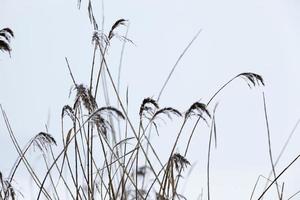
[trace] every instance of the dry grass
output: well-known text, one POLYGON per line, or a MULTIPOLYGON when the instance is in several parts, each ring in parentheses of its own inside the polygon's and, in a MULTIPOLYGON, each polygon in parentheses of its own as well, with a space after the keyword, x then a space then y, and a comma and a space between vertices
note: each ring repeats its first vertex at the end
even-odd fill
POLYGON ((11 38, 15 36, 14 35, 13 31, 9 28, 4 28, 0 30, 0 50, 6 52, 8 52, 10 55, 11 50, 10 43, 11 38))
MULTIPOLYGON (((216 104, 211 112, 208 107, 219 93, 232 82, 241 77, 250 88, 265 85, 263 79, 260 75, 249 72, 238 74, 227 82, 211 97, 207 103, 196 102, 189 106, 185 113, 171 107, 160 108, 159 99, 163 92, 178 63, 201 31, 200 30, 187 46, 171 70, 158 95, 158 99, 146 98, 142 101, 139 109, 136 113, 138 117, 136 121, 129 118, 128 111, 128 90, 125 102, 120 96, 119 91, 120 73, 118 77, 118 84, 114 80, 106 61, 106 53, 110 45, 110 41, 116 38, 125 38, 122 43, 128 42, 127 36, 116 37, 119 26, 127 26, 128 20, 120 19, 115 22, 107 34, 98 29, 98 25, 94 16, 92 2, 88 0, 88 13, 91 24, 94 29, 93 39, 94 51, 89 82, 85 84, 76 82, 67 58, 66 62, 73 83, 74 91, 73 97, 74 101, 72 105, 65 105, 62 109, 61 119, 62 147, 58 146, 56 140, 48 131, 43 131, 34 136, 23 149, 16 138, 4 109, 1 107, 2 114, 11 140, 19 156, 13 166, 9 175, 5 178, 0 172, 0 200, 16 199, 17 194, 13 188, 15 175, 21 166, 25 167, 38 190, 35 199, 62 199, 60 191, 64 191, 70 199, 79 200, 108 199, 112 200, 147 199, 165 200, 170 199, 186 199, 182 194, 178 193, 178 187, 182 181, 182 175, 190 165, 187 155, 194 133, 199 123, 204 122, 211 128, 208 147, 207 178, 207 198, 210 199, 210 155, 213 138, 217 147, 216 104), (171 120, 176 116, 181 119, 182 123, 177 133, 167 160, 162 159, 158 150, 154 148, 150 138, 154 131, 159 132, 157 121, 166 117, 171 120), (36 147, 41 152, 43 160, 42 164, 45 170, 42 174, 34 170, 28 158, 29 149, 36 147), (175 151, 183 133, 189 135, 183 155, 175 151), (97 97, 101 82, 105 99, 105 105, 101 106, 97 97), (192 129, 188 133, 184 128, 189 120, 194 117, 197 119, 192 129), (109 94, 108 84, 112 86, 114 95, 109 94), (110 105, 111 99, 115 99, 118 103, 114 106, 110 105), (96 53, 100 53, 100 58, 96 57, 96 53), (99 66, 95 65, 99 60, 99 66)), ((278 199, 282 199, 284 187, 279 188, 278 179, 299 157, 298 156, 283 170, 277 175, 275 168, 278 159, 274 164, 272 154, 265 99, 264 98, 265 114, 267 125, 269 144, 269 151, 273 176, 266 188, 258 199, 262 199, 266 192, 275 184, 278 192, 278 199)), ((11 49, 9 45, 10 39, 14 34, 9 28, 0 30, 0 49, 10 53, 11 49)), ((78 0, 79 7, 82 2, 78 0)))

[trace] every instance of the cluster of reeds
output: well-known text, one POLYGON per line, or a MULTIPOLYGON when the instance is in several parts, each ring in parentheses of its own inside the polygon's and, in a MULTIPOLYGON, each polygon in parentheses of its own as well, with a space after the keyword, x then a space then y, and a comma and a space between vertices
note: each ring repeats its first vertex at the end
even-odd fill
MULTIPOLYGON (((77 82, 67 58, 66 61, 73 84, 73 102, 63 107, 61 114, 61 135, 63 147, 57 147, 56 139, 46 131, 39 133, 32 138, 24 148, 20 146, 11 127, 5 111, 1 108, 2 112, 9 135, 19 156, 9 174, 5 179, 0 172, 0 200, 16 199, 16 193, 13 187, 14 177, 20 166, 24 166, 29 173, 37 190, 35 199, 66 199, 83 200, 106 199, 114 200, 119 199, 125 200, 136 199, 155 199, 159 200, 174 199, 185 199, 183 194, 178 193, 178 187, 183 178, 184 170, 191 165, 187 155, 195 130, 199 122, 204 122, 211 128, 209 143, 207 171, 208 181, 208 199, 210 199, 209 186, 209 161, 212 139, 216 139, 216 124, 215 120, 216 106, 209 106, 220 91, 233 81, 239 78, 244 79, 250 88, 265 84, 260 75, 250 72, 238 74, 222 86, 210 99, 207 103, 201 102, 194 102, 186 111, 181 112, 171 107, 160 107, 159 98, 175 68, 178 62, 174 66, 157 98, 145 98, 136 112, 137 120, 132 120, 128 114, 128 96, 122 97, 119 90, 119 77, 112 77, 111 70, 106 61, 106 56, 113 39, 117 37, 123 42, 132 42, 125 36, 117 34, 119 26, 126 26, 128 20, 120 19, 115 22, 107 34, 102 30, 98 30, 98 25, 94 16, 92 2, 88 0, 88 11, 90 20, 94 30, 92 37, 94 50, 89 82, 84 84, 77 82), (150 136, 158 132, 159 127, 156 123, 164 117, 171 119, 175 117, 181 118, 181 126, 177 133, 172 147, 168 153, 168 160, 162 160, 158 151, 151 142, 150 136), (30 148, 36 148, 41 152, 43 163, 41 169, 45 169, 45 173, 37 173, 28 159, 28 153, 30 148), (190 136, 182 153, 176 151, 183 132, 190 136), (188 131, 184 129, 188 120, 194 117, 197 119, 192 130, 188 131), (116 99, 117 105, 110 104, 112 98, 116 99), (111 85, 111 90, 107 85, 111 85), (113 94, 109 94, 110 90, 113 94)), ((10 52, 9 40, 13 33, 10 29, 1 29, 0 34, 1 49, 10 52)), ((274 171, 274 180, 269 186, 270 188, 278 178, 274 171)), ((186 48, 178 61, 187 50, 186 48)))

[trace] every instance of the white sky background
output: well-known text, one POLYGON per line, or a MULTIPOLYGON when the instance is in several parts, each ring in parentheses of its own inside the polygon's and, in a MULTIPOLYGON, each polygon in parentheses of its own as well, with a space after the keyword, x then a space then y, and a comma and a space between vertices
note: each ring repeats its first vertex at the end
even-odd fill
MULTIPOLYGON (((274 157, 276 157, 294 125, 300 116, 300 81, 299 77, 300 51, 300 2, 296 0, 257 0, 247 1, 231 0, 199 1, 159 0, 145 1, 135 0, 127 1, 105 0, 105 28, 107 32, 117 19, 124 18, 130 20, 129 38, 137 45, 126 45, 122 74, 122 95, 129 86, 131 116, 137 115, 139 105, 144 97, 156 96, 175 61, 198 30, 202 28, 202 32, 182 60, 171 79, 160 102, 162 106, 173 106, 183 111, 200 98, 205 102, 220 86, 238 73, 251 71, 262 75, 266 83, 264 90, 266 94, 274 157)), ((16 37, 12 42, 12 58, 5 54, 0 54, 0 102, 6 110, 18 139, 24 144, 35 134, 42 131, 50 112, 50 132, 60 139, 60 123, 59 118, 62 106, 69 102, 68 94, 71 84, 64 58, 68 57, 76 79, 87 84, 93 49, 91 42, 92 31, 85 6, 79 11, 75 0, 30 0, 26 1, 8 0, 0 0, 0 28, 9 27, 14 30, 16 37)), ((212 199, 244 199, 249 198, 253 186, 259 174, 267 175, 270 169, 267 147, 267 141, 261 93, 262 89, 249 89, 242 80, 237 80, 216 98, 220 103, 216 116, 218 133, 218 149, 212 152, 212 199)), ((187 159, 194 163, 198 161, 186 188, 186 196, 195 199, 202 189, 206 190, 206 180, 205 171, 208 128, 200 126, 187 159)), ((2 120, 0 124, 0 170, 8 172, 16 156, 2 120)), ((299 175, 300 161, 285 176, 286 198, 300 189, 299 175)), ((277 170, 279 171, 300 152, 299 145, 300 134, 297 130, 277 170)), ((118 66, 121 42, 115 40, 108 60, 112 70, 116 75, 118 66)), ((174 138, 175 133, 161 133, 161 138, 155 142, 164 141, 160 151, 170 151, 170 138, 174 138)), ((95 7, 99 26, 101 19, 101 1, 97 1, 95 7)))

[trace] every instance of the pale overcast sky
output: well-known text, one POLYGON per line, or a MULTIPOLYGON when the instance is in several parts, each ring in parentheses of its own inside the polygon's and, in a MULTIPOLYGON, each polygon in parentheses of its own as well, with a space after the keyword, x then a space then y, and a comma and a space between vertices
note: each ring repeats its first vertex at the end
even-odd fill
MULTIPOLYGON (((251 71, 263 75, 267 87, 249 90, 243 80, 237 80, 225 90, 217 99, 220 103, 216 116, 218 133, 218 148, 212 152, 211 183, 212 199, 249 199, 253 187, 259 174, 267 175, 270 169, 267 147, 267 134, 265 126, 261 91, 265 91, 267 102, 274 156, 276 157, 289 134, 300 116, 300 67, 300 2, 296 0, 253 0, 249 1, 233 0, 224 1, 220 0, 209 1, 197 0, 154 0, 148 1, 138 0, 104 1, 105 28, 106 32, 118 18, 128 19, 130 24, 128 36, 136 45, 127 44, 123 62, 121 95, 124 95, 128 85, 132 117, 137 113, 142 98, 151 96, 156 97, 171 68, 180 54, 198 30, 202 28, 202 32, 179 64, 160 101, 161 105, 173 106, 184 112, 193 102, 201 99, 205 102, 224 83, 238 73, 251 71)), ((4 53, 0 54, 0 101, 9 116, 13 128, 19 140, 24 144, 31 137, 42 130, 50 114, 50 130, 55 137, 60 138, 60 123, 59 118, 62 106, 69 102, 68 93, 72 83, 67 70, 64 58, 68 57, 77 81, 87 83, 93 48, 91 42, 92 29, 89 23, 86 7, 78 11, 76 0, 0 0, 0 28, 9 27, 14 30, 16 38, 11 42, 13 50, 11 57, 4 53)), ((205 173, 208 129, 200 125, 187 158, 193 163, 197 162, 185 190, 185 195, 195 200, 203 187, 206 200, 206 178, 205 173)), ((10 169, 16 155, 10 141, 2 118, 0 118, 0 140, 1 152, 0 170, 6 172, 10 169)), ((281 181, 285 181, 286 198, 300 189, 299 176, 300 160, 281 181)), ((278 167, 278 172, 300 152, 300 131, 297 130, 278 167)), ((108 59, 113 72, 117 74, 121 43, 115 40, 108 59)), ((101 0, 94 5, 98 21, 101 25, 101 0)), ((171 133, 162 135, 156 142, 169 141, 167 137, 173 137, 171 133)), ((167 152, 171 143, 158 147, 167 152)), ((81 0, 85 5, 87 0, 81 0)))

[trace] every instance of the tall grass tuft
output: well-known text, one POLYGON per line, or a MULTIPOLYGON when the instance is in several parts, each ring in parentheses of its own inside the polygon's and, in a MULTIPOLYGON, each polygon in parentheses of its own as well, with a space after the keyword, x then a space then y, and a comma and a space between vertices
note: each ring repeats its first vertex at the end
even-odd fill
MULTIPOLYGON (((247 72, 236 75, 217 90, 207 103, 201 102, 196 102, 189 106, 185 112, 181 112, 175 108, 168 106, 160 106, 159 100, 178 63, 201 32, 201 29, 186 47, 172 68, 156 99, 148 97, 141 102, 139 110, 135 111, 135 119, 129 118, 128 107, 128 90, 124 102, 119 90, 120 76, 114 78, 111 73, 111 68, 106 61, 107 51, 111 46, 111 41, 115 38, 121 38, 123 43, 130 41, 127 37, 128 27, 128 20, 120 19, 113 23, 108 33, 104 33, 103 27, 100 31, 94 14, 93 3, 89 0, 87 6, 89 19, 93 29, 92 40, 94 45, 92 64, 90 70, 90 79, 85 83, 77 83, 73 75, 72 67, 66 57, 66 62, 75 92, 71 95, 73 100, 72 104, 63 106, 60 118, 62 147, 56 139, 46 131, 42 131, 36 135, 22 148, 16 138, 4 109, 1 107, 2 115, 13 145, 18 153, 18 156, 7 179, 0 171, 0 200, 18 199, 14 187, 14 177, 22 165, 29 174, 37 191, 34 197, 36 200, 45 199, 49 200, 62 199, 84 200, 107 199, 111 200, 152 199, 162 200, 177 199, 187 199, 184 195, 179 192, 178 188, 183 181, 184 174, 191 164, 187 154, 196 129, 200 121, 210 126, 207 163, 207 199, 211 199, 210 188, 210 169, 211 147, 214 139, 217 148, 216 113, 217 102, 211 111, 210 106, 217 95, 232 82, 240 77, 251 88, 265 85, 263 78, 255 73, 247 72), (175 136, 174 142, 165 160, 161 154, 152 142, 153 132, 159 133, 158 120, 163 120, 163 116, 171 120, 175 117, 179 118, 181 125, 175 136), (42 155, 42 160, 39 165, 39 169, 35 169, 30 161, 29 149, 37 147, 42 155), (182 154, 177 150, 183 134, 188 135, 188 141, 182 154), (126 35, 120 36, 117 29, 121 26, 127 27, 126 35), (188 121, 194 123, 192 130, 185 130, 188 121), (67 196, 62 198, 62 191, 67 196), (114 106, 109 102, 117 102, 114 106), (197 118, 195 123, 191 118, 197 118)), ((278 184, 278 179, 300 156, 296 157, 278 176, 275 170, 271 149, 270 133, 268 128, 269 148, 272 169, 274 178, 258 199, 262 199, 265 193, 275 184, 278 192, 278 198, 282 200, 283 186, 281 193, 278 184)), ((9 28, 5 28, 0 31, 0 50, 10 53, 11 49, 9 43, 14 34, 9 28)), ((83 3, 78 0, 78 7, 83 3)), ((264 99, 265 110, 266 104, 264 99)))

